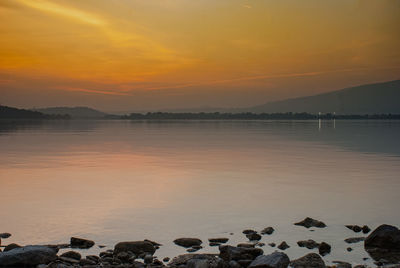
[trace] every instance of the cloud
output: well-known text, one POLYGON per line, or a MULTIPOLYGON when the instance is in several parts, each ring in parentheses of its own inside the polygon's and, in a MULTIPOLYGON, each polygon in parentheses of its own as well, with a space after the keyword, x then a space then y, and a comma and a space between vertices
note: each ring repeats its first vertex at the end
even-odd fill
POLYGON ((97 26, 101 26, 107 23, 102 19, 97 16, 81 10, 69 7, 64 6, 51 2, 43 0, 16 0, 25 5, 38 10, 59 15, 72 19, 79 22, 97 26))
POLYGON ((101 90, 89 89, 85 88, 67 87, 57 87, 57 89, 59 89, 67 91, 73 91, 89 93, 96 94, 110 95, 121 96, 130 96, 131 94, 120 92, 111 91, 101 90))

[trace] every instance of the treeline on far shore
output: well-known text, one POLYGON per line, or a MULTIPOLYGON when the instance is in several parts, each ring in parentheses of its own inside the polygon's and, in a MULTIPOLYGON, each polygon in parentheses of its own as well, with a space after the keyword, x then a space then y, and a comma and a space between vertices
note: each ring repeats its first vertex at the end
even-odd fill
POLYGON ((157 112, 150 112, 145 114, 139 113, 134 113, 125 116, 121 116, 121 119, 140 120, 165 120, 163 119, 172 120, 301 120, 324 119, 395 119, 400 119, 400 114, 395 114, 351 115, 341 115, 329 113, 323 114, 299 113, 252 113, 248 112, 244 113, 221 113, 217 112, 213 113, 179 113, 157 112))

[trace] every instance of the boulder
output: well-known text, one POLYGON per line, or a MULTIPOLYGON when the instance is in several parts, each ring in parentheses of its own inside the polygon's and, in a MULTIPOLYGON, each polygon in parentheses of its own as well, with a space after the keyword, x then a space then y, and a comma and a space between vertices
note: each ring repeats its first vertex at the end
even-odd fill
POLYGON ((77 248, 84 249, 91 248, 95 243, 94 241, 80 238, 75 237, 71 237, 70 242, 71 247, 73 248, 77 248))
POLYGON ((264 228, 261 232, 261 234, 266 235, 264 234, 270 235, 274 232, 274 228, 272 227, 268 227, 264 228))
POLYGON ((6 239, 10 237, 12 235, 9 233, 0 233, 0 238, 6 239))
POLYGON ((319 245, 320 244, 315 241, 311 239, 307 240, 298 241, 297 243, 299 247, 305 247, 309 249, 319 248, 318 247, 319 245))
POLYGON ((255 248, 235 247, 227 245, 221 245, 219 248, 220 252, 219 257, 224 260, 228 262, 232 260, 236 261, 243 260, 253 260, 258 256, 263 254, 263 250, 259 248, 255 248))
POLYGON ((59 256, 62 257, 74 259, 79 261, 82 257, 81 254, 75 251, 68 251, 64 253, 59 256))
POLYGON ((210 242, 213 243, 227 243, 229 240, 229 238, 211 238, 207 240, 210 242))
POLYGON ((309 217, 307 217, 302 221, 295 223, 294 224, 294 225, 303 226, 307 228, 313 227, 322 228, 326 227, 326 224, 324 222, 313 219, 309 217))
POLYGON ((400 250, 400 231, 397 227, 388 225, 382 225, 377 228, 365 239, 364 244, 365 248, 377 248, 393 250, 400 250))
POLYGON ((176 245, 181 246, 187 248, 195 246, 199 246, 203 243, 202 242, 200 239, 196 238, 178 238, 173 241, 176 245))
POLYGON ((274 253, 267 255, 262 255, 258 256, 255 260, 252 261, 248 267, 251 268, 287 268, 290 262, 289 258, 288 257, 285 253, 279 252, 274 252, 274 253))
POLYGON ((169 262, 168 267, 188 267, 190 264, 190 267, 196 268, 209 267, 220 267, 219 264, 221 264, 222 260, 215 254, 184 254, 176 257, 172 259, 170 263, 169 262))
POLYGON ((57 259, 57 250, 44 246, 26 246, 19 248, 15 248, 9 251, 0 253, 0 263, 2 267, 32 267, 36 266, 40 264, 47 264, 57 259))
POLYGON ((290 266, 294 268, 324 268, 326 267, 324 262, 320 255, 319 255, 315 253, 310 253, 298 259, 294 260, 290 262, 290 266))
POLYGON ((331 251, 331 246, 325 242, 321 242, 323 243, 320 243, 318 248, 319 252, 320 255, 324 256, 330 253, 331 251))
POLYGON ((114 253, 116 255, 121 252, 127 252, 129 251, 138 256, 142 254, 149 254, 153 255, 154 254, 156 250, 153 244, 149 242, 145 241, 131 241, 129 242, 120 242, 115 245, 113 254, 114 253))

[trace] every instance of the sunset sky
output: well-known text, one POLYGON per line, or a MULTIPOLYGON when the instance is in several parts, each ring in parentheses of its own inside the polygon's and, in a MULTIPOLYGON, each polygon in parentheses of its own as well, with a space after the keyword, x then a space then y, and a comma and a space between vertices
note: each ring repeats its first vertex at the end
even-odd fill
POLYGON ((396 0, 203 0, 89 0, 82 1, 52 0, 0 0, 0 104, 25 108, 56 106, 88 106, 107 111, 126 111, 202 107, 244 107, 281 99, 325 92, 355 85, 400 79, 400 1, 396 0))

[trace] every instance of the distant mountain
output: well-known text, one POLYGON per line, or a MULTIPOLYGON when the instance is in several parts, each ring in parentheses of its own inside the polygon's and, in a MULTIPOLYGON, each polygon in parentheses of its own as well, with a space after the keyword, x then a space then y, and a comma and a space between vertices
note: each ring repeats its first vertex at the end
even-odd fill
POLYGON ((322 112, 322 113, 351 114, 381 114, 385 113, 400 114, 400 79, 394 81, 357 86, 327 93, 312 96, 296 98, 273 102, 268 103, 246 109, 242 109, 250 112, 263 113, 301 112, 314 113, 322 112))
POLYGON ((36 111, 46 114, 57 114, 68 115, 72 118, 77 119, 100 119, 109 117, 110 115, 94 109, 87 107, 51 107, 47 108, 33 109, 31 110, 36 111))
POLYGON ((70 118, 67 116, 53 115, 55 114, 50 115, 47 115, 37 111, 33 111, 29 110, 21 109, 5 106, 0 106, 0 119, 66 119, 70 118))

